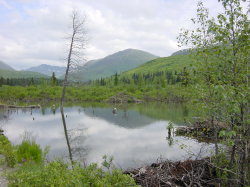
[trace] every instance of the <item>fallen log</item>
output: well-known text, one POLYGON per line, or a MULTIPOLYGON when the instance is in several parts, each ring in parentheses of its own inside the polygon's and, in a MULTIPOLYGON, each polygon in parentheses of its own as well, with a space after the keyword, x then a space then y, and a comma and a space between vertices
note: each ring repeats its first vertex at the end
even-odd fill
POLYGON ((41 106, 39 105, 35 105, 23 106, 9 105, 1 104, 0 107, 3 108, 13 108, 11 109, 20 108, 27 108, 32 109, 41 108, 41 106))

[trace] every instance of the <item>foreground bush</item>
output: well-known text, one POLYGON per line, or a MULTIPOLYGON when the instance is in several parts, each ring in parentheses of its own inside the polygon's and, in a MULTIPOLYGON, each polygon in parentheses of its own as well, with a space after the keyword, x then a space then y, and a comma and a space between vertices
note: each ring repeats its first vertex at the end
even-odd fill
POLYGON ((80 167, 79 165, 74 165, 73 169, 69 169, 69 165, 61 161, 54 161, 46 165, 36 165, 26 164, 21 167, 16 171, 10 174, 8 178, 9 180, 9 186, 29 187, 32 186, 40 187, 53 186, 68 186, 66 187, 75 186, 132 186, 136 186, 134 180, 129 176, 124 174, 119 170, 115 170, 111 173, 102 171, 104 170, 98 168, 96 164, 92 164, 85 168, 80 167))

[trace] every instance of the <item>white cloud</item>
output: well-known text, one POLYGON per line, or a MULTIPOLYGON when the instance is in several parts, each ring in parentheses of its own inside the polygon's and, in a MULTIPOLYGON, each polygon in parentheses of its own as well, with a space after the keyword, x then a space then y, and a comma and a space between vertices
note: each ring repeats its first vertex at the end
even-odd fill
POLYGON ((4 6, 5 8, 9 9, 13 8, 4 0, 0 0, 0 6, 4 6))
MULTIPOLYGON (((67 48, 67 43, 64 39, 69 28, 71 11, 74 7, 87 15, 87 26, 89 42, 86 51, 86 55, 88 60, 100 58, 123 49, 130 48, 135 48, 145 50, 159 56, 167 56, 178 49, 176 39, 181 27, 191 27, 190 18, 195 15, 196 5, 197 0, 129 0, 125 1, 103 0, 96 1, 88 0, 83 1, 79 0, 55 0, 51 1, 45 0, 39 0, 35 1, 29 0, 10 0, 7 5, 5 0, 0 0, 0 10, 3 10, 0 20, 1 27, 0 32, 0 59, 12 66, 19 69, 46 63, 53 65, 64 65, 63 57, 65 59, 67 48)), ((211 9, 212 16, 221 9, 216 0, 210 0, 204 3, 211 9)))

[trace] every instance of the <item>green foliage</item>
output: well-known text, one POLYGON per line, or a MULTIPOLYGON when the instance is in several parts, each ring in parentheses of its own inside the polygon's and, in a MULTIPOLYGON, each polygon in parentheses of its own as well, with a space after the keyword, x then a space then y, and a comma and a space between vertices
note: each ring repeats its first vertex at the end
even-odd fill
POLYGON ((9 141, 5 136, 1 135, 0 136, 0 154, 4 154, 6 147, 11 146, 11 145, 9 141))
POLYGON ((8 167, 14 167, 16 163, 16 160, 14 148, 6 137, 2 135, 0 135, 0 154, 3 154, 5 157, 5 161, 8 167))
POLYGON ((28 162, 33 161, 37 163, 41 163, 43 155, 42 154, 42 150, 39 145, 35 143, 36 142, 31 140, 25 139, 24 139, 21 144, 17 146, 17 151, 16 153, 18 162, 28 162))
POLYGON ((107 157, 109 156, 105 155, 104 154, 103 159, 102 165, 110 171, 111 167, 113 164, 113 160, 114 160, 113 156, 107 157))
MULTIPOLYGON (((209 18, 208 9, 204 8, 202 0, 198 2, 197 11, 197 17, 191 20, 196 26, 196 30, 183 30, 179 37, 179 42, 183 45, 187 44, 192 46, 192 57, 195 61, 194 65, 194 69, 196 73, 194 77, 194 90, 197 91, 195 97, 200 100, 201 105, 200 109, 205 112, 214 130, 218 129, 215 122, 218 121, 228 125, 229 129, 226 131, 222 131, 218 134, 224 140, 223 142, 230 148, 230 161, 228 165, 226 178, 229 182, 233 176, 239 181, 231 185, 240 186, 250 184, 246 177, 250 175, 249 170, 249 160, 247 157, 249 150, 246 145, 249 143, 250 131, 247 121, 249 111, 248 106, 250 99, 250 95, 248 83, 249 76, 248 71, 249 67, 250 37, 250 22, 247 14, 241 6, 241 0, 219 0, 224 8, 224 12, 211 19, 209 18)), ((223 168, 222 172, 226 172, 223 168)))
POLYGON ((168 130, 172 130, 174 128, 173 123, 174 122, 170 121, 169 120, 167 128, 168 130))
POLYGON ((136 186, 134 180, 129 176, 124 174, 119 170, 113 170, 112 173, 106 172, 99 168, 98 168, 96 164, 92 164, 83 169, 80 165, 75 164, 70 170, 69 165, 61 161, 54 161, 46 165, 26 164, 14 172, 9 174, 9 187, 15 186, 24 187, 36 186, 37 187, 42 186, 40 187, 53 186, 111 186, 109 187, 116 186, 136 186))
POLYGON ((5 155, 5 159, 8 167, 9 167, 13 168, 16 164, 17 162, 15 154, 13 151, 14 150, 8 149, 7 149, 4 155, 5 155))
POLYGON ((51 84, 52 86, 56 86, 58 83, 56 76, 55 78, 55 73, 53 71, 51 79, 51 84))
POLYGON ((118 84, 118 74, 117 73, 115 74, 114 85, 117 86, 118 84))

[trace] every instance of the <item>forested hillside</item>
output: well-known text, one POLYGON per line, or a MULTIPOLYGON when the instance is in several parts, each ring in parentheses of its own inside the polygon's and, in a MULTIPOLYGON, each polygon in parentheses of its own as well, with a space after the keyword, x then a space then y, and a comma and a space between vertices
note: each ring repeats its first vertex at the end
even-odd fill
POLYGON ((120 84, 135 85, 146 85, 166 87, 166 85, 172 85, 180 83, 186 86, 190 83, 190 77, 194 72, 191 67, 192 61, 190 55, 177 55, 173 56, 158 58, 148 62, 138 67, 123 73, 114 75, 109 78, 105 78, 97 79, 96 81, 92 81, 92 84, 101 85, 116 85, 120 84))
POLYGON ((177 56, 173 56, 158 58, 148 62, 138 67, 128 71, 122 74, 123 75, 131 75, 136 73, 137 74, 141 73, 142 74, 153 73, 161 71, 178 71, 184 68, 185 67, 190 66, 190 65, 192 62, 190 56, 186 55, 175 55, 177 56))

